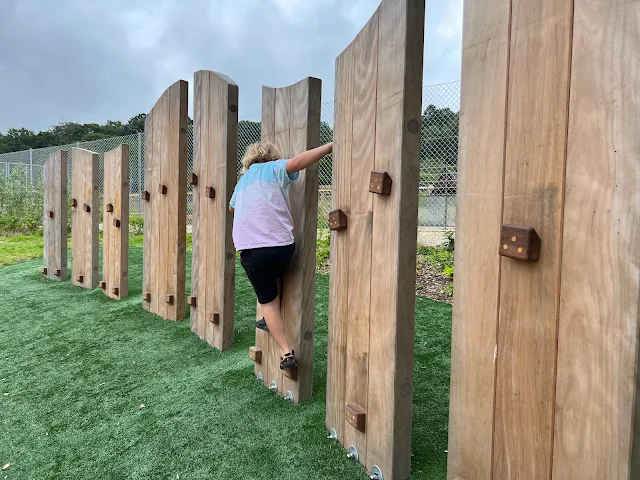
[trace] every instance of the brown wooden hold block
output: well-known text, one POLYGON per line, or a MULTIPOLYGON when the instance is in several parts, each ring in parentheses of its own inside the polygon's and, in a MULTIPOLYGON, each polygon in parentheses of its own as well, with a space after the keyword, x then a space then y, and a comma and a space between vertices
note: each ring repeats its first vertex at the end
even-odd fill
POLYGON ((165 302, 170 305, 172 305, 174 302, 174 295, 172 294, 165 294, 164 297, 165 302))
POLYGON ((149 201, 150 199, 150 193, 146 190, 142 192, 142 199, 145 201, 149 201))
POLYGON ((360 431, 365 433, 366 417, 366 411, 359 406, 355 404, 347 404, 346 409, 346 417, 350 424, 360 431))
POLYGON ((262 351, 261 349, 254 346, 253 346, 249 348, 249 356, 255 363, 260 364, 261 364, 262 356, 262 351))
POLYGON ((88 213, 92 212, 91 211, 91 209, 90 205, 85 203, 83 206, 83 210, 88 213))
POLYGON ((144 292, 143 295, 143 301, 147 302, 151 302, 151 293, 149 292, 144 292))
POLYGON ((373 171, 372 170, 370 179, 369 192, 384 195, 390 195, 391 191, 392 184, 392 180, 387 172, 373 171))
POLYGON ((60 269, 56 269, 54 272, 54 275, 58 277, 62 276, 61 275, 61 271, 60 269))
POLYGON ((500 245, 499 254, 506 257, 530 261, 538 261, 541 242, 540 238, 534 228, 526 226, 521 226, 505 224, 501 227, 500 245))
POLYGON ((198 183, 198 175, 195 173, 191 173, 189 179, 189 183, 194 186, 196 186, 198 183))
POLYGON ((158 191, 160 193, 163 195, 166 195, 167 193, 167 186, 163 184, 159 184, 158 191))
POLYGON ((105 206, 105 208, 106 212, 110 212, 109 213, 113 212, 114 209, 112 204, 110 203, 105 206))
POLYGON ((288 378, 293 381, 297 381, 297 367, 296 367, 288 369, 282 370, 284 376, 288 378))
POLYGON ((54 212, 52 211, 48 211, 47 215, 48 215, 49 218, 54 218, 54 212))
POLYGON ((105 280, 99 282, 99 285, 101 289, 106 290, 107 285, 105 280))
POLYGON ((220 316, 218 312, 214 312, 209 314, 209 320, 211 324, 218 325, 219 323, 219 318, 220 316))
POLYGON ((76 281, 79 283, 83 283, 84 278, 83 275, 79 275, 76 277, 76 281))
POLYGON ((118 219, 114 219, 113 222, 113 226, 117 228, 120 228, 121 224, 121 221, 118 219))
POLYGON ((112 294, 115 295, 119 295, 119 287, 113 287, 112 290, 112 294))
POLYGON ((188 303, 191 307, 196 308, 197 306, 197 298, 194 296, 189 296, 188 299, 188 303))
POLYGON ((74 198, 70 200, 70 206, 74 208, 77 207, 78 202, 76 202, 78 201, 74 198))
POLYGON ((334 210, 329 213, 329 226, 330 230, 341 230, 347 228, 347 217, 345 213, 341 210, 334 210))
POLYGON ((42 269, 40 270, 43 275, 47 275, 48 270, 47 269, 46 267, 42 267, 44 268, 40 268, 42 269))
POLYGON ((215 197, 215 189, 212 187, 206 187, 205 192, 205 196, 208 198, 214 199, 215 197))

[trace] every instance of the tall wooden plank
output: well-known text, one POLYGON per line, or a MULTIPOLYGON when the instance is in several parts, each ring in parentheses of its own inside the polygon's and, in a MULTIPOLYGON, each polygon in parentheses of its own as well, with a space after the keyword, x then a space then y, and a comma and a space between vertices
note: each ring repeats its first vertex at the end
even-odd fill
POLYGON ((149 185, 145 178, 145 185, 150 195, 150 209, 145 211, 145 236, 150 235, 150 240, 144 244, 150 247, 144 258, 144 284, 151 290, 144 290, 151 294, 151 302, 147 306, 149 310, 169 320, 180 320, 184 318, 185 308, 186 242, 186 173, 187 151, 187 99, 188 83, 182 80, 175 83, 165 91, 153 108, 145 124, 145 129, 152 129, 152 140, 146 151, 145 163, 149 163, 155 185, 149 185))
POLYGON ((129 221, 129 145, 123 144, 104 154, 104 186, 103 201, 104 205, 103 222, 104 239, 103 254, 103 276, 106 286, 104 293, 111 298, 120 299, 128 296, 128 243, 129 221), (115 225, 115 221, 119 221, 119 226, 115 225), (109 204, 111 211, 106 208, 109 204))
POLYGON ((43 253, 44 266, 46 270, 45 277, 51 280, 60 281, 66 280, 68 271, 67 262, 67 234, 68 230, 67 221, 67 151, 58 151, 50 155, 42 170, 44 191, 43 202, 43 238, 44 242, 43 253))
POLYGON ((640 273, 640 104, 640 1, 603 0, 592 2, 576 0, 574 24, 564 217, 558 346, 557 385, 553 479, 573 478, 607 480, 640 478, 638 455, 638 423, 638 348, 640 273))
MULTIPOLYGON (((294 403, 302 402, 311 397, 313 378, 313 341, 315 306, 315 275, 317 231, 318 177, 318 163, 300 172, 299 179, 290 186, 290 201, 296 247, 296 253, 283 282, 283 318, 287 318, 285 325, 287 336, 295 351, 298 364, 295 379, 288 375, 283 375, 283 393, 291 392, 294 403)), ((310 149, 319 145, 321 97, 321 80, 314 78, 308 78, 288 87, 291 92, 290 142, 289 158, 310 149)))
POLYGON ((550 477, 553 435, 556 353, 564 181, 573 5, 573 0, 513 0, 512 5, 504 191, 503 224, 524 225, 534 227, 542 240, 539 262, 531 263, 505 258, 501 260, 501 270, 494 443, 494 478, 542 479, 550 477))
MULTIPOLYGON (((85 255, 84 242, 85 234, 83 226, 85 216, 83 200, 82 187, 83 180, 81 177, 83 173, 83 167, 80 160, 80 155, 78 152, 78 157, 71 171, 71 200, 72 204, 71 213, 71 266, 72 264, 71 273, 72 284, 78 286, 82 286, 77 280, 77 276, 81 273, 85 255)), ((74 149, 72 150, 72 162, 73 158, 74 149)))
MULTIPOLYGON (((201 326, 201 321, 206 320, 206 314, 204 309, 205 297, 204 285, 199 281, 201 268, 206 272, 206 259, 200 245, 200 228, 206 233, 205 218, 201 218, 200 207, 202 186, 200 182, 192 183, 192 197, 193 201, 192 214, 192 256, 191 295, 196 297, 196 306, 190 306, 190 330, 202 339, 201 326)), ((207 164, 202 162, 205 158, 203 150, 203 131, 204 89, 206 84, 201 73, 197 71, 194 75, 194 97, 193 150, 193 165, 192 172, 199 179, 203 176, 202 172, 207 164)))
POLYGON ((236 182, 237 160, 237 115, 238 89, 236 84, 224 75, 209 71, 199 71, 194 74, 196 86, 194 114, 196 118, 194 152, 196 159, 194 170, 198 175, 195 201, 199 205, 193 216, 195 249, 193 259, 192 292, 198 292, 197 305, 192 311, 197 310, 198 319, 191 329, 211 345, 221 350, 231 348, 233 344, 235 277, 235 252, 232 240, 232 216, 227 207, 236 182), (206 194, 208 188, 214 188, 215 198, 210 198, 206 194), (217 314, 217 324, 209 321, 212 314, 217 314))
MULTIPOLYGON (((348 277, 349 255, 349 229, 340 231, 331 231, 330 247, 331 273, 329 280, 329 315, 330 321, 328 327, 326 428, 335 431, 339 440, 344 438, 345 422, 345 411, 344 400, 346 385, 346 362, 348 307, 348 277)), ((332 170, 331 210, 342 210, 349 218, 350 214, 350 186, 352 151, 351 139, 353 127, 353 97, 355 64, 353 47, 349 46, 336 58, 335 90, 334 95, 335 99, 334 142, 332 170)))
MULTIPOLYGON (((275 142, 275 112, 276 92, 275 88, 263 86, 262 91, 261 130, 261 138, 266 141, 275 142)), ((266 381, 269 376, 267 370, 267 359, 271 358, 270 353, 270 347, 272 340, 269 333, 260 329, 256 329, 256 347, 262 351, 262 363, 255 363, 254 370, 256 377, 262 376, 263 381, 266 385, 270 385, 271 380, 266 381)), ((257 303, 256 316, 257 320, 263 317, 259 303, 257 303)))
POLYGON ((145 137, 144 190, 146 198, 144 205, 143 260, 143 295, 151 295, 148 301, 143 298, 142 304, 144 309, 154 312, 157 307, 154 308, 154 300, 157 304, 157 299, 153 299, 153 292, 156 292, 157 276, 155 272, 156 260, 153 256, 157 248, 157 212, 156 203, 158 192, 158 164, 151 159, 155 157, 154 146, 154 114, 152 109, 145 121, 145 137))
MULTIPOLYGON (((371 171, 375 170, 378 51, 379 9, 358 35, 352 45, 353 50, 355 81, 353 86, 352 155, 350 178, 350 213, 348 221, 349 250, 348 285, 348 307, 346 362, 346 384, 344 405, 357 405, 368 413, 368 396, 370 352, 370 338, 376 335, 370 335, 371 306, 372 300, 372 256, 379 254, 372 251, 373 219, 373 195, 369 191, 371 171)), ((359 451, 359 461, 366 466, 368 429, 362 431, 349 423, 349 418, 345 418, 344 447, 354 446, 359 451)))
POLYGON ((462 71, 458 172, 455 267, 453 308, 448 456, 448 479, 490 480, 492 473, 492 448, 495 384, 495 351, 497 344, 497 330, 500 258, 496 253, 502 219, 503 176, 509 44, 510 0, 466 0, 464 4, 462 71))
POLYGON ((375 155, 375 170, 388 172, 393 181, 391 195, 373 195, 373 216, 371 296, 371 333, 369 352, 376 352, 369 359, 367 442, 366 464, 369 471, 377 464, 386 479, 407 479, 411 473, 411 422, 412 418, 416 253, 420 136, 418 127, 421 118, 422 70, 425 6, 423 1, 382 1, 379 11, 378 67, 375 155), (389 272, 385 275, 375 274, 382 271, 389 272))

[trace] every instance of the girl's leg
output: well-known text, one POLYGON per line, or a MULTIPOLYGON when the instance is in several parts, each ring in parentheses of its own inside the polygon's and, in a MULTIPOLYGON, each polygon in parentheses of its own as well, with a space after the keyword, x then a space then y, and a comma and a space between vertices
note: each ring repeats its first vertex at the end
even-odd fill
POLYGON ((288 341, 280 311, 280 296, 279 296, 271 302, 261 305, 263 314, 271 335, 278 345, 281 351, 281 357, 292 351, 291 346, 288 341))

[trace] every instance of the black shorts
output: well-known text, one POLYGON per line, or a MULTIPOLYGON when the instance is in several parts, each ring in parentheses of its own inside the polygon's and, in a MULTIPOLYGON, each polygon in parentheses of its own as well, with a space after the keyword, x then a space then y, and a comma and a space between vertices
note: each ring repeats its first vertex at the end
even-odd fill
POLYGON ((254 289, 260 304, 266 304, 271 302, 277 298, 278 294, 277 279, 285 273, 290 264, 295 251, 295 244, 276 247, 267 247, 243 250, 240 256, 241 264, 245 270, 246 274, 254 289))

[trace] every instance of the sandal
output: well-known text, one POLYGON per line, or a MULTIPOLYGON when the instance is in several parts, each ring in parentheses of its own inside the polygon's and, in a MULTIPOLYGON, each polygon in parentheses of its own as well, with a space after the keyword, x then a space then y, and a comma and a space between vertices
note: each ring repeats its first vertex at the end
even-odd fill
POLYGON ((294 351, 292 349, 291 353, 286 353, 280 360, 280 370, 296 368, 297 366, 297 362, 296 360, 294 351))
POLYGON ((269 332, 269 329, 266 322, 264 318, 262 318, 256 321, 256 328, 264 331, 269 332))

